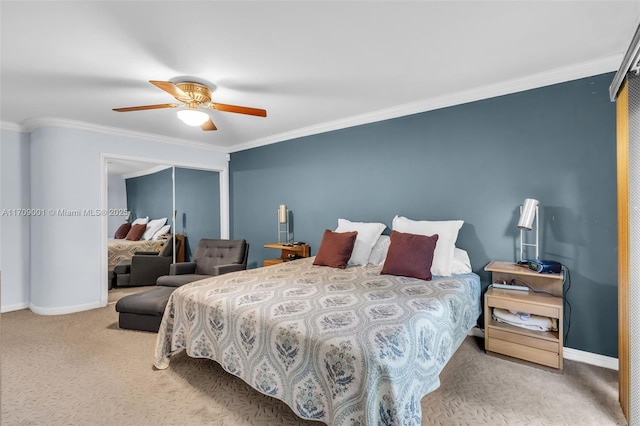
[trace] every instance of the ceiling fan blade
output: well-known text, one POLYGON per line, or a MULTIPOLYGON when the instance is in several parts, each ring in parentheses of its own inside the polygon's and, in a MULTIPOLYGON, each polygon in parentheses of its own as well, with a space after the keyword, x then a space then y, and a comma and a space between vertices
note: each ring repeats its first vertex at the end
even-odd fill
POLYGON ((131 107, 119 108, 114 108, 113 111, 120 112, 138 111, 143 110, 147 110, 167 108, 174 108, 180 106, 180 104, 170 103, 166 104, 161 104, 142 106, 131 107))
POLYGON ((217 130, 217 128, 211 119, 209 119, 209 120, 201 125, 201 129, 204 131, 210 131, 217 130))
POLYGON ((186 99, 191 100, 191 97, 181 89, 171 82, 161 81, 150 80, 149 82, 154 85, 161 89, 170 94, 174 97, 181 100, 186 99))
POLYGON ((216 103, 212 103, 208 106, 212 109, 220 111, 230 112, 244 114, 256 116, 267 117, 267 112, 263 109, 253 108, 241 106, 232 105, 216 103))

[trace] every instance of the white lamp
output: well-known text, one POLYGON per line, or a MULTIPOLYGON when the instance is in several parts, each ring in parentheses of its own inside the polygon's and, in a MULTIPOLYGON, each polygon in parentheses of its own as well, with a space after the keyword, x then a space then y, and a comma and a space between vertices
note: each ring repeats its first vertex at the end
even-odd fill
POLYGON ((202 111, 195 109, 188 108, 190 109, 183 109, 177 111, 178 118, 186 124, 190 126, 199 126, 203 124, 209 120, 209 115, 202 111))
POLYGON ((278 243, 289 243, 289 229, 288 212, 287 205, 281 204, 278 209, 278 243), (283 242, 282 234, 286 234, 283 242), (282 228, 284 224, 284 229, 282 228))
POLYGON ((524 263, 524 246, 530 246, 535 247, 535 260, 539 259, 539 204, 538 200, 527 198, 520 207, 520 218, 517 226, 520 230, 520 261, 524 263), (524 243, 524 230, 532 230, 534 219, 535 221, 535 244, 524 243))

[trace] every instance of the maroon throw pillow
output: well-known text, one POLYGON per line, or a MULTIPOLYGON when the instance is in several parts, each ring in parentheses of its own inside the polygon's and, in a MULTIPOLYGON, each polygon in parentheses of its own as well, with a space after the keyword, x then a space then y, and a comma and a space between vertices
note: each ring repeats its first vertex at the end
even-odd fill
POLYGON ((412 277, 424 280, 432 280, 431 268, 438 235, 426 236, 392 231, 390 235, 390 243, 387 255, 382 269, 381 274, 385 274, 412 277))
POLYGON ((314 260, 313 265, 326 266, 343 269, 345 269, 350 258, 354 247, 357 235, 357 231, 338 233, 327 229, 324 232, 319 249, 314 260))
POLYGON ((114 237, 116 239, 122 239, 126 238, 127 235, 131 228, 131 223, 127 222, 126 222, 119 226, 119 227, 116 231, 114 237))
POLYGON ((147 226, 146 224, 134 224, 131 228, 127 234, 126 239, 126 240, 137 241, 141 238, 145 231, 147 226))

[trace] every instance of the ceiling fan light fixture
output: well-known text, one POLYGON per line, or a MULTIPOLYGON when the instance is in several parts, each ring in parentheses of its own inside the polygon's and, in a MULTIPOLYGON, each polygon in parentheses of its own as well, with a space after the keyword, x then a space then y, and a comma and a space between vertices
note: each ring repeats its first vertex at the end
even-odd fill
POLYGON ((182 104, 170 103, 118 108, 112 109, 117 112, 127 112, 182 107, 177 110, 178 118, 186 124, 195 127, 199 126, 202 131, 215 131, 217 128, 206 111, 212 110, 264 117, 268 116, 266 110, 262 109, 242 106, 217 103, 212 102, 211 94, 215 86, 209 87, 199 83, 186 81, 174 83, 170 81, 166 81, 150 80, 149 82, 158 88, 171 95, 182 104))
POLYGON ((209 120, 209 115, 202 111, 195 109, 188 108, 190 109, 183 109, 177 111, 178 118, 186 124, 190 126, 200 126, 209 120))

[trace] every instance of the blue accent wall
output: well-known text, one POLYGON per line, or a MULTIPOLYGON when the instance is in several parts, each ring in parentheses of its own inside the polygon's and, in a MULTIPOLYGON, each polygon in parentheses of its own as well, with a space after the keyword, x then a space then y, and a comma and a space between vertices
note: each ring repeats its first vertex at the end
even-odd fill
POLYGON ((264 259, 279 256, 272 250, 263 248, 264 244, 277 241, 276 212, 279 204, 286 204, 292 212, 294 239, 307 242, 315 255, 324 229, 335 229, 339 217, 355 221, 378 221, 390 225, 395 214, 418 220, 463 219, 465 223, 460 232, 457 245, 469 252, 473 269, 481 276, 485 289, 491 277, 482 269, 491 260, 515 261, 518 256, 519 233, 516 227, 519 205, 527 198, 539 199, 541 207, 541 258, 559 261, 571 271, 571 286, 567 298, 571 305, 570 330, 565 346, 613 357, 617 357, 617 282, 616 161, 615 106, 608 98, 608 87, 614 74, 605 74, 518 93, 306 137, 233 153, 230 162, 231 232, 232 238, 246 238, 251 245, 249 267, 261 266, 264 259))
MULTIPOLYGON (((192 259, 200 239, 205 238, 220 238, 220 188, 219 173, 211 171, 181 168, 175 167, 176 209, 176 233, 185 235, 186 246, 185 256, 187 260, 192 259)), ((173 208, 173 201, 172 196, 173 186, 172 169, 170 168, 148 175, 126 179, 127 199, 127 207, 132 213, 133 219, 148 216, 152 219, 167 217, 170 225, 173 208)))

